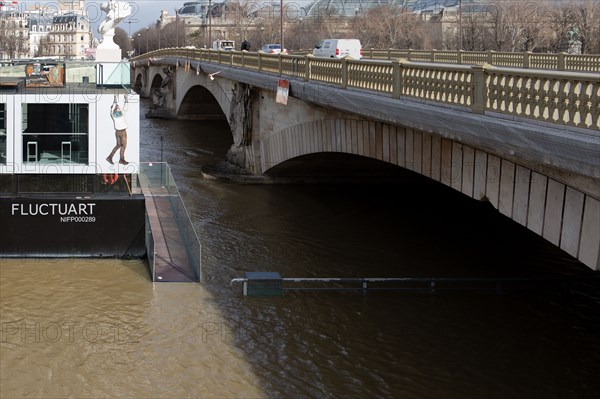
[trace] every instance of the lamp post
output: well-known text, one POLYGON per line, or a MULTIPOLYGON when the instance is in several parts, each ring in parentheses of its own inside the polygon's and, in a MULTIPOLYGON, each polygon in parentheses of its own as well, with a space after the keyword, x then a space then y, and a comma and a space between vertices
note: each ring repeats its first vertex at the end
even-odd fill
POLYGON ((209 43, 208 47, 209 49, 212 48, 212 0, 209 0, 208 16, 209 20, 209 35, 208 40, 209 38, 209 43))
POLYGON ((281 44, 280 42, 281 47, 281 51, 280 53, 281 55, 284 51, 284 39, 283 20, 283 0, 280 0, 280 36, 281 44))
POLYGON ((149 27, 146 27, 145 31, 146 33, 146 52, 150 51, 149 50, 149 44, 148 46, 149 38, 149 27))
POLYGON ((176 14, 176 45, 177 49, 179 46, 179 31, 178 33, 179 27, 179 16, 178 9, 174 9, 176 14))
POLYGON ((161 21, 162 20, 158 19, 156 25, 156 29, 158 33, 158 48, 161 49, 161 27, 160 23, 161 21))
POLYGON ((462 50, 463 48, 463 40, 462 21, 462 0, 459 0, 459 11, 458 9, 459 17, 459 50, 462 50))
POLYGON ((138 55, 141 54, 141 34, 139 33, 137 34, 138 40, 138 55))

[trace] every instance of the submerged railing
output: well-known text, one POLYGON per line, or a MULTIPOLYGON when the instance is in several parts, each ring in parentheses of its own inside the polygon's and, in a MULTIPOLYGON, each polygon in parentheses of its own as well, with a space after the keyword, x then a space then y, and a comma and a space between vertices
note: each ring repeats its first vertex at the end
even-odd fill
MULTIPOLYGON (((600 130, 600 74, 589 72, 565 72, 548 70, 520 69, 483 65, 457 65, 401 60, 356 60, 319 58, 311 56, 289 55, 279 55, 233 51, 220 51, 201 49, 179 49, 175 48, 154 51, 132 59, 133 67, 137 63, 146 66, 166 58, 172 59, 189 69, 201 70, 200 62, 210 63, 300 79, 306 82, 316 82, 334 85, 344 89, 348 88, 366 90, 399 99, 413 99, 469 109, 474 113, 483 114, 487 112, 525 118, 542 122, 596 130, 600 130)), ((595 71, 600 71, 600 60, 597 56, 590 61, 595 71)))
MULTIPOLYGON (((139 174, 140 183, 143 193, 151 197, 168 197, 171 206, 172 216, 178 228, 181 241, 194 273, 196 282, 201 280, 201 245, 186 208, 184 204, 171 172, 170 166, 166 163, 162 162, 147 162, 145 163, 140 163, 139 174)), ((161 281, 160 276, 156 272, 156 254, 155 250, 156 246, 155 238, 150 227, 151 222, 147 212, 146 217, 146 244, 148 255, 148 260, 153 281, 161 281)))
POLYGON ((351 291, 360 292, 364 295, 369 291, 389 291, 418 292, 434 294, 438 292, 449 291, 494 291, 498 294, 508 291, 519 290, 547 289, 566 288, 573 279, 562 277, 487 277, 483 278, 473 277, 447 277, 361 278, 283 278, 276 272, 246 272, 246 277, 231 279, 230 286, 236 283, 243 283, 243 296, 278 296, 283 295, 284 291, 351 291))

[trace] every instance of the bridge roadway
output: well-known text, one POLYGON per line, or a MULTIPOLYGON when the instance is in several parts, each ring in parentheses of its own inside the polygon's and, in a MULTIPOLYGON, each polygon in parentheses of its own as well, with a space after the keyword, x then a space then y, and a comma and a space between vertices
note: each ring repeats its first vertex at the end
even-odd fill
POLYGON ((144 96, 152 96, 155 102, 154 116, 194 119, 225 118, 231 127, 233 144, 228 154, 229 161, 258 176, 274 178, 299 165, 317 162, 337 152, 348 156, 335 160, 348 163, 368 158, 407 169, 447 185, 477 200, 488 200, 498 211, 548 240, 593 269, 600 271, 600 74, 546 71, 491 67, 400 62, 325 60, 308 57, 284 57, 250 54, 237 61, 238 54, 170 49, 138 57, 131 62, 134 88, 144 96), (278 79, 287 79, 290 84, 287 106, 276 101, 278 79))

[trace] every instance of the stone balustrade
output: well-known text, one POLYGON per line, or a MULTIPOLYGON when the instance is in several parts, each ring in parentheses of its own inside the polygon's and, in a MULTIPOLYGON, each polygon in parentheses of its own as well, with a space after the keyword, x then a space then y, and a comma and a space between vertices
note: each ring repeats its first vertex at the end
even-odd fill
POLYGON ((477 52, 457 51, 423 50, 373 49, 367 50, 363 49, 363 58, 376 59, 405 59, 409 61, 457 64, 466 64, 479 65, 488 64, 497 66, 567 71, 594 72, 600 72, 600 54, 586 55, 581 55, 562 53, 503 52, 498 52, 490 50, 477 52))
MULTIPOLYGON (((515 62, 526 53, 477 53, 455 52, 462 63, 441 63, 429 62, 430 57, 451 61, 452 52, 419 51, 411 53, 412 58, 420 61, 409 61, 405 59, 376 60, 370 59, 359 60, 318 58, 310 55, 277 55, 261 53, 196 49, 163 49, 135 57, 132 62, 146 62, 150 59, 157 63, 160 58, 176 58, 181 63, 205 62, 240 68, 338 86, 344 88, 367 90, 400 99, 412 99, 436 102, 441 104, 466 108, 477 114, 491 113, 503 114, 513 117, 522 117, 537 121, 596 130, 600 130, 600 74, 592 72, 577 72, 567 71, 572 67, 570 55, 561 56, 565 71, 516 68, 501 66, 515 62), (494 57, 495 66, 488 65, 482 56, 486 54, 494 57), (466 57, 472 57, 467 62, 480 65, 464 64, 466 57)), ((598 56, 576 56, 579 65, 587 66, 598 63, 598 56)), ((528 66, 533 62, 539 66, 548 65, 557 60, 533 58, 538 55, 529 53, 528 66)))

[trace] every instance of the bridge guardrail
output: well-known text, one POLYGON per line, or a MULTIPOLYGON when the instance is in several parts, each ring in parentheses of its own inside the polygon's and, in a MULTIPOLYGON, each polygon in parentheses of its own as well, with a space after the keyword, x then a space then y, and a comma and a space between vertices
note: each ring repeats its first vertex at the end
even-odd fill
POLYGON ((488 64, 496 66, 566 71, 595 72, 600 72, 600 54, 589 54, 547 53, 519 52, 497 52, 492 50, 484 51, 461 51, 439 50, 363 49, 363 57, 371 59, 405 59, 409 61, 460 64, 468 64, 479 65, 488 64))
POLYGON ((201 49, 162 49, 133 58, 133 62, 164 57, 180 59, 185 62, 200 61, 291 77, 349 88, 363 89, 399 98, 418 99, 469 108, 475 113, 491 112, 527 118, 539 121, 596 130, 600 130, 600 74, 590 73, 509 68, 487 65, 463 65, 408 61, 404 59, 394 60, 359 60, 319 58, 311 56, 285 55, 231 51, 221 51, 201 49))

